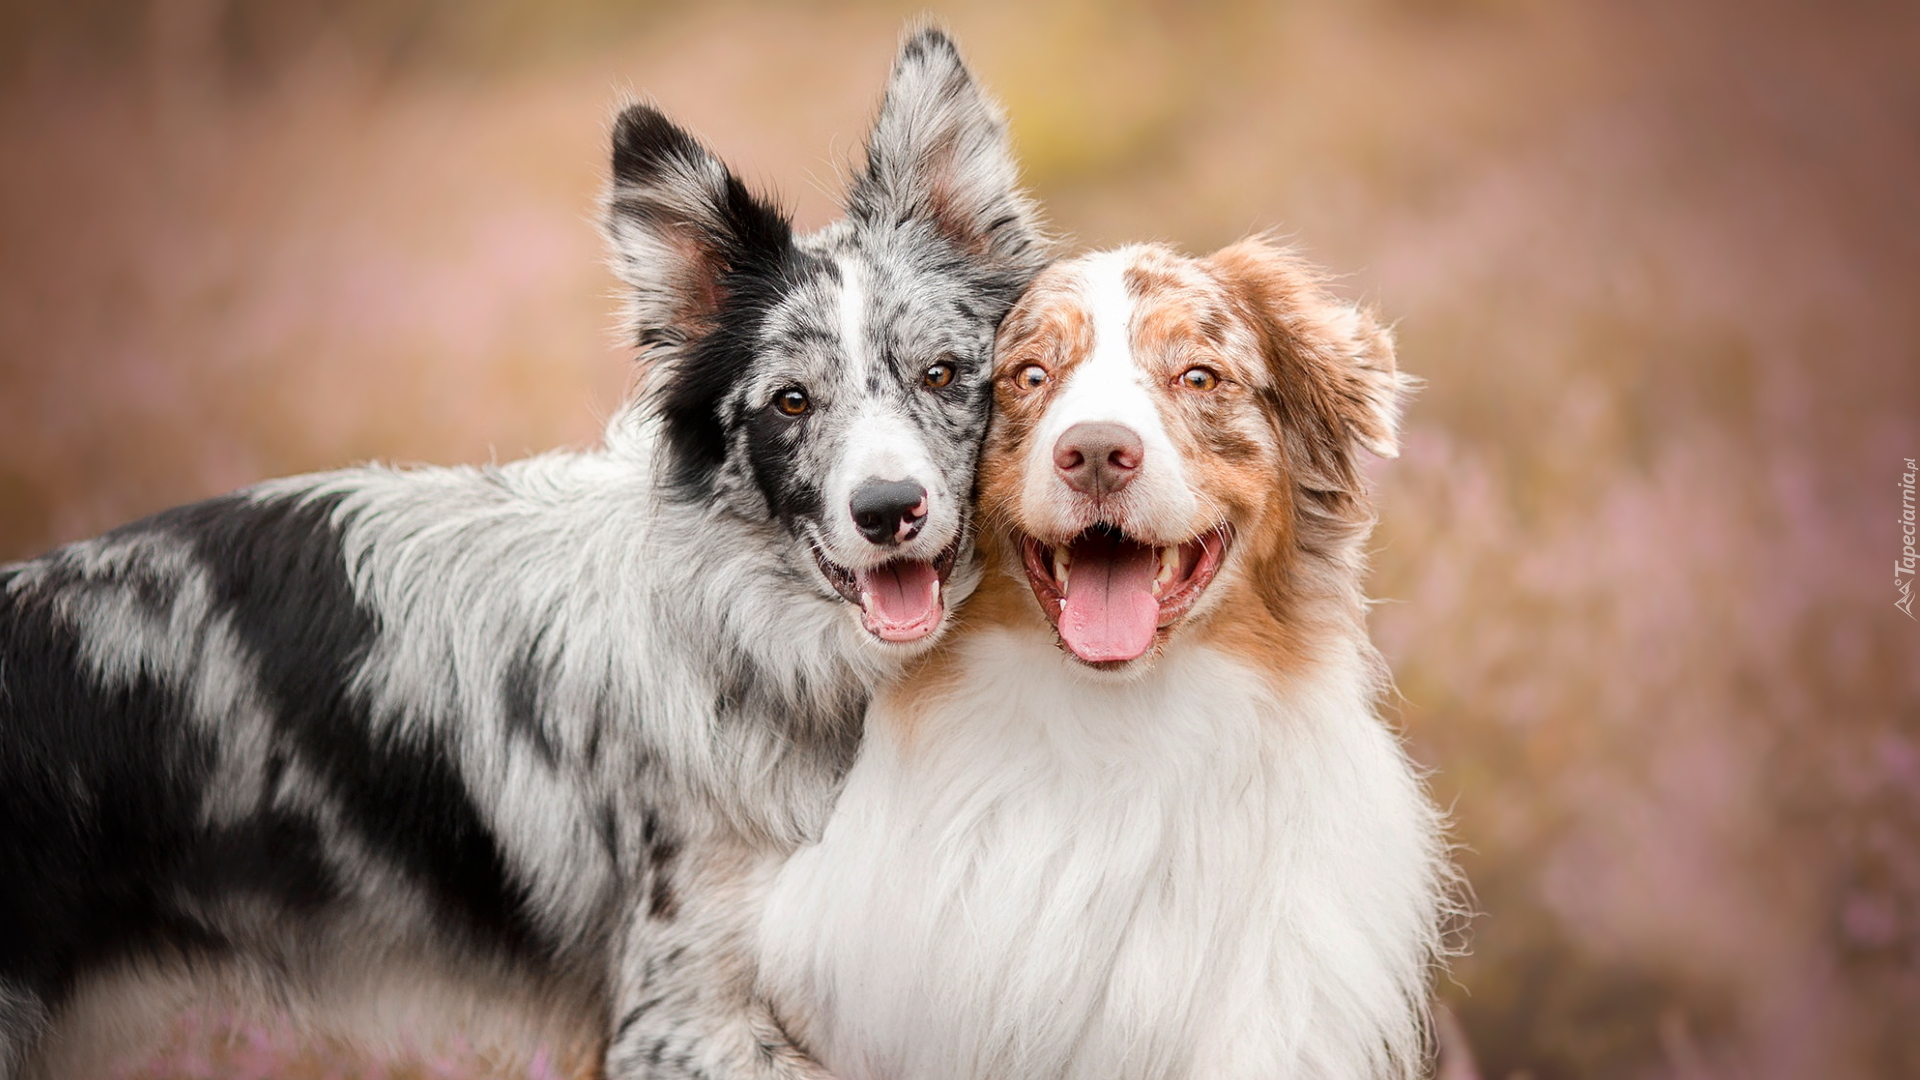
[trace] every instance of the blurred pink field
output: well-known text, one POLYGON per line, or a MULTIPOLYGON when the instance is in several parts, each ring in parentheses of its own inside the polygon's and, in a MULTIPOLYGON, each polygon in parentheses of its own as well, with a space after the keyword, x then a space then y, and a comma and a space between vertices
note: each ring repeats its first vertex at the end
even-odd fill
POLYGON ((150 1058, 116 1074, 113 1080, 470 1080, 475 1077, 508 1077, 514 1080, 557 1080, 580 1075, 545 1051, 538 1051, 530 1062, 505 1064, 492 1061, 464 1045, 423 1047, 414 1052, 402 1052, 383 1062, 356 1047, 332 1046, 299 1036, 291 1027, 242 1022, 234 1018, 196 1014, 183 1017, 170 1041, 150 1058))
MULTIPOLYGON (((1375 631, 1398 676, 1397 716, 1455 819, 1460 861, 1477 894, 1471 948, 1439 985, 1485 1078, 1910 1077, 1920 1066, 1920 627, 1894 608, 1901 462, 1920 453, 1920 9, 1912 5, 1394 0, 1217 5, 961 2, 940 11, 1008 106, 1031 180, 1057 225, 1084 246, 1159 237, 1201 252, 1256 228, 1279 227, 1398 324, 1403 366, 1426 380, 1401 460, 1381 463, 1375 631)), ((826 221, 910 4, 509 4, 97 0, 56 10, 5 0, 0 40, 0 558, 14 557, 262 477, 371 459, 474 461, 591 439, 629 377, 592 223, 608 110, 628 91, 653 97, 814 224, 826 221)), ((200 1028, 129 1077, 442 1076, 493 1068, 432 1047, 386 1066, 335 1058, 276 1029, 239 1026, 218 1037, 200 1028)))

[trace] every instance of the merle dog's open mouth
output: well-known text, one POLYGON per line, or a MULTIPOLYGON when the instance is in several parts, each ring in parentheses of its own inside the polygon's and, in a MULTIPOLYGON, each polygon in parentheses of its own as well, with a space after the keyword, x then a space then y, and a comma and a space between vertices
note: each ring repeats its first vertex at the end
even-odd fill
POLYGON ((930 561, 895 559, 867 569, 853 570, 828 560, 817 541, 810 545, 823 576, 845 599, 861 608, 865 629, 883 641, 898 643, 916 642, 938 629, 944 615, 943 588, 955 565, 959 544, 958 537, 930 561))
POLYGON ((1219 525, 1179 544, 1158 546, 1137 540, 1112 525, 1100 524, 1064 542, 1047 543, 1030 536, 1021 536, 1025 567, 1033 592, 1068 650, 1080 660, 1097 665, 1125 663, 1143 656, 1152 648, 1158 630, 1172 624, 1189 612, 1217 573, 1232 538, 1230 526, 1219 525))

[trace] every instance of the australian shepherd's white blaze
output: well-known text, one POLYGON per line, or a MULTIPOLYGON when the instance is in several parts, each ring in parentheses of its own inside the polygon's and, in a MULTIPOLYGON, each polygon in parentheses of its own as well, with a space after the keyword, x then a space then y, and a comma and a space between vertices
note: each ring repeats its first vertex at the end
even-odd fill
POLYGON ((1399 743, 1372 708, 1385 676, 1364 629, 1363 544, 1373 521, 1357 455, 1394 455, 1399 402, 1409 381, 1396 371, 1389 335, 1362 311, 1336 301, 1292 255, 1256 238, 1196 260, 1153 245, 1077 258, 1045 270, 1001 326, 995 351, 996 413, 981 466, 981 544, 988 572, 952 634, 872 707, 862 749, 820 843, 800 849, 775 879, 761 936, 763 987, 797 1038, 844 1080, 1124 1080, 1408 1077, 1425 1066, 1425 1001, 1449 879, 1439 818, 1399 743))

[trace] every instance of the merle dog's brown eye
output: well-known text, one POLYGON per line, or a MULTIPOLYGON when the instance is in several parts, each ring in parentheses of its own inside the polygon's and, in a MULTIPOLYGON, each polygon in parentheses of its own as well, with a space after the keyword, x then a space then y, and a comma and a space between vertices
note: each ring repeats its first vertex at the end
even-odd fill
POLYGON ((782 413, 788 416, 800 416, 810 409, 810 400, 804 391, 796 387, 789 387, 777 393, 775 399, 776 408, 782 413))
POLYGON ((923 374, 923 381, 928 388, 939 389, 944 388, 952 382, 955 372, 954 364, 942 361, 929 366, 923 374))
POLYGON ((1015 383, 1023 389, 1032 390, 1044 385, 1048 378, 1048 371, 1043 367, 1036 364, 1031 364, 1024 367, 1015 375, 1015 383))
POLYGON ((1205 366, 1195 366, 1184 371, 1178 380, 1184 388, 1199 391, 1208 391, 1214 389, 1218 384, 1219 378, 1215 372, 1205 366))

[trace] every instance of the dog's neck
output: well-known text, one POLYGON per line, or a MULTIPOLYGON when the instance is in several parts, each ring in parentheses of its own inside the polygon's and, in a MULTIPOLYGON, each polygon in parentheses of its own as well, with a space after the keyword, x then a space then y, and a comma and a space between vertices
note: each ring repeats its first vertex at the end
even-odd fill
POLYGON ((1329 635, 1310 653, 1273 657, 1261 651, 1268 630, 1241 595, 1169 642, 1150 667, 1123 675, 1091 671, 1063 652, 1018 568, 997 563, 962 613, 959 632, 897 685, 877 696, 860 756, 821 844, 801 851, 782 874, 763 939, 770 991, 832 1070, 851 1079, 1225 1075, 1387 1075, 1419 1057, 1418 997, 1430 955, 1439 870, 1434 819, 1395 740, 1370 709, 1377 676, 1364 635, 1329 635), (1276 1019, 1301 1027, 1283 1040, 1270 1037, 1276 1019), (1265 1055, 1232 1069, 1240 1044, 1265 1055))

